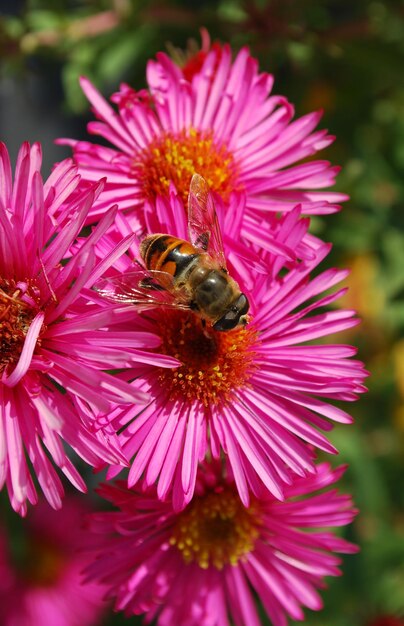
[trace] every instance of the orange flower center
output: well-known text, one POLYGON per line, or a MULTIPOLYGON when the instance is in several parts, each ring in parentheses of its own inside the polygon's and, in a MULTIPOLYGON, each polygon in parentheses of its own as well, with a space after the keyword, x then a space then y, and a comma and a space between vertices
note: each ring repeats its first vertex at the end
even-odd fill
POLYGON ((155 138, 148 147, 139 152, 133 162, 133 174, 141 180, 143 184, 144 194, 147 199, 153 199, 159 195, 167 197, 170 183, 173 182, 186 207, 191 178, 194 173, 200 173, 206 180, 210 189, 218 194, 227 202, 232 191, 241 187, 237 183, 237 168, 232 155, 224 144, 219 144, 214 140, 212 131, 202 131, 191 128, 177 134, 167 133, 155 138))
POLYGON ((29 327, 38 310, 36 304, 38 297, 38 292, 33 285, 29 285, 24 294, 13 279, 0 279, 0 373, 9 366, 17 363, 21 353, 29 327))
POLYGON ((161 369, 159 376, 160 384, 167 388, 171 399, 184 399, 190 401, 199 400, 206 406, 229 402, 235 390, 247 384, 256 367, 254 361, 256 355, 255 348, 258 344, 257 332, 252 326, 242 327, 225 332, 220 332, 204 327, 199 317, 191 312, 175 312, 164 312, 159 322, 160 334, 162 341, 159 351, 177 358, 182 364, 179 368, 161 369))
POLYGON ((170 544, 178 549, 186 563, 197 562, 201 568, 206 569, 210 566, 220 569, 229 564, 235 566, 246 555, 251 552, 260 533, 260 514, 258 502, 254 500, 248 509, 243 506, 237 494, 225 487, 219 491, 211 492, 202 497, 195 497, 185 510, 179 514, 170 539, 170 544))

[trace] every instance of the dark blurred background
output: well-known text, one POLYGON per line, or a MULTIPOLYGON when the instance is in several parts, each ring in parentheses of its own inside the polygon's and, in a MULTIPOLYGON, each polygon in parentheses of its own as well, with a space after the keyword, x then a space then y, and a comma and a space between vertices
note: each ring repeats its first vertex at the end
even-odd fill
MULTIPOLYGON (((54 138, 65 136, 87 139, 85 125, 90 116, 86 102, 78 86, 77 77, 85 73, 108 98, 123 80, 138 88, 145 86, 145 64, 158 50, 187 47, 190 39, 200 42, 199 27, 206 26, 213 40, 229 41, 236 52, 245 43, 260 62, 260 69, 275 74, 275 92, 287 96, 296 106, 297 116, 320 108, 325 109, 321 127, 326 127, 338 140, 319 156, 343 166, 336 188, 351 195, 341 214, 313 219, 313 232, 334 244, 330 262, 351 268, 350 291, 342 305, 358 309, 363 325, 337 340, 355 343, 371 374, 368 395, 350 408, 355 417, 355 426, 336 428, 331 438, 341 451, 337 460, 351 464, 343 486, 352 492, 361 514, 345 536, 361 545, 361 554, 344 558, 344 577, 329 581, 329 589, 324 593, 325 609, 317 615, 307 610, 308 626, 398 626, 404 624, 403 450, 404 410, 404 4, 398 1, 332 0, 204 0, 192 5, 185 0, 148 1, 144 0, 54 0, 0 1, 0 138, 6 142, 14 160, 21 141, 42 141, 44 153, 44 176, 48 175, 53 163, 69 155, 67 149, 53 145, 54 138)), ((128 622, 119 616, 110 616, 104 624, 138 623, 134 617, 128 622)))

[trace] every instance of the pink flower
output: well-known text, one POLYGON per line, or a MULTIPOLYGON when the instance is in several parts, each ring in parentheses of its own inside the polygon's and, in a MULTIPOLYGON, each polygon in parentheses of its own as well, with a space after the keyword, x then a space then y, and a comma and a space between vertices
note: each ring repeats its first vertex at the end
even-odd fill
POLYGON ((175 513, 170 504, 158 502, 153 487, 144 493, 129 489, 122 483, 102 486, 100 494, 120 510, 89 515, 88 525, 93 534, 93 542, 87 542, 94 561, 86 570, 88 580, 103 583, 109 590, 108 597, 115 599, 115 609, 128 615, 145 614, 146 623, 156 620, 157 626, 229 626, 230 622, 242 626, 258 626, 262 623, 257 610, 257 595, 274 626, 286 626, 288 616, 295 620, 304 620, 302 607, 318 610, 322 608, 322 601, 316 589, 325 588, 324 577, 340 575, 340 560, 333 552, 354 553, 357 547, 323 528, 342 526, 351 522, 356 512, 349 497, 327 488, 338 480, 345 468, 331 470, 327 464, 320 464, 316 474, 308 478, 298 478, 285 489, 286 502, 279 502, 268 494, 259 500, 253 497, 247 509, 242 506, 231 478, 222 479, 215 466, 206 466, 200 471, 194 499, 182 513, 175 513))
MULTIPOLYGON (((27 509, 27 500, 34 504, 38 499, 31 475, 31 467, 47 499, 54 508, 60 507, 63 488, 53 465, 57 466, 77 489, 85 491, 85 484, 66 452, 63 443, 68 443, 82 459, 94 467, 103 462, 125 463, 114 432, 106 426, 103 430, 98 424, 116 405, 146 403, 147 395, 104 370, 130 367, 131 371, 150 358, 149 348, 157 347, 160 340, 153 334, 134 330, 130 324, 133 314, 128 308, 111 305, 97 295, 90 287, 127 248, 133 237, 121 241, 100 263, 95 259, 95 247, 114 220, 116 208, 109 211, 85 241, 71 254, 72 245, 81 229, 94 200, 102 190, 102 184, 95 184, 75 201, 71 200, 79 183, 77 169, 69 159, 57 166, 45 184, 40 177, 41 153, 39 145, 23 144, 18 155, 14 184, 7 149, 0 143, 0 332, 1 346, 0 377, 0 487, 6 483, 13 509, 24 515, 27 509), (68 262, 61 264, 64 257, 70 257, 68 262)), ((172 366, 177 362, 172 358, 153 356, 159 366, 172 366)))
POLYGON ((2 626, 37 626, 42 623, 51 626, 94 626, 100 623, 101 616, 105 613, 107 605, 103 598, 106 589, 97 584, 83 585, 81 572, 90 560, 77 551, 85 545, 87 534, 81 530, 82 518, 90 509, 73 496, 66 498, 62 512, 51 511, 44 501, 39 504, 26 520, 13 520, 8 536, 3 526, 0 530, 0 621, 2 626))
MULTIPOLYGON (((267 273, 256 272, 246 261, 250 252, 237 240, 238 214, 234 206, 232 216, 219 210, 218 215, 221 224, 229 223, 229 229, 224 228, 226 256, 230 272, 250 301, 251 320, 248 326, 221 333, 202 326, 199 318, 193 313, 157 307, 143 312, 133 307, 134 323, 139 330, 158 335, 161 341, 160 351, 179 360, 182 365, 173 369, 145 366, 133 382, 133 387, 149 395, 151 399, 145 407, 119 407, 109 415, 127 457, 133 459, 128 478, 130 487, 143 478, 147 487, 158 481, 157 494, 162 500, 172 495, 176 511, 183 508, 193 497, 198 462, 210 455, 218 459, 224 452, 231 467, 242 502, 248 507, 250 490, 259 498, 264 485, 277 499, 283 499, 292 473, 303 476, 315 471, 314 447, 333 454, 336 450, 319 430, 331 430, 331 421, 350 423, 352 418, 343 410, 330 404, 329 400, 353 401, 364 388, 362 382, 366 374, 361 363, 350 358, 357 352, 348 345, 325 344, 323 338, 358 324, 353 311, 328 309, 344 290, 330 292, 346 275, 345 271, 327 269, 310 280, 311 274, 328 253, 330 246, 307 234, 308 220, 302 220, 297 209, 273 221, 274 244, 286 242, 298 252, 301 262, 290 262, 279 254, 260 251, 261 262, 267 266, 267 273)), ((187 239, 185 217, 181 211, 181 200, 173 193, 169 202, 161 199, 154 206, 146 206, 145 211, 148 232, 165 232, 187 239)), ((112 230, 97 248, 99 257, 104 258, 115 245, 112 230)), ((132 231, 132 222, 120 214, 117 219, 118 240, 132 231)), ((123 273, 134 268, 128 255, 118 258, 113 267, 123 273)), ((128 249, 133 258, 140 257, 135 243, 128 249)), ((114 477, 121 469, 112 467, 107 477, 114 477)), ((255 236, 266 237, 264 225, 255 236)), ((126 380, 135 378, 128 371, 121 376, 126 380)))
POLYGON ((324 214, 338 210, 338 203, 347 199, 347 195, 324 190, 333 184, 339 168, 324 160, 307 160, 332 142, 334 138, 323 131, 314 131, 322 113, 311 113, 293 121, 294 108, 284 97, 271 95, 273 76, 258 72, 257 62, 244 47, 232 62, 232 52, 229 46, 213 46, 208 53, 206 44, 200 59, 202 67, 183 71, 163 53, 158 54, 157 61, 149 61, 147 68, 148 89, 136 92, 126 84, 112 98, 119 111, 109 105, 85 77, 81 79, 81 84, 98 120, 89 123, 88 132, 107 140, 113 147, 107 147, 84 141, 62 139, 58 142, 71 145, 83 181, 91 182, 107 176, 105 189, 89 213, 96 220, 116 201, 122 211, 135 213, 141 222, 144 202, 168 196, 170 183, 174 185, 184 205, 186 201, 191 177, 195 171, 204 176, 215 195, 216 201, 228 208, 232 203, 245 205, 245 221, 241 233, 244 238, 249 238, 248 224, 278 212, 289 212, 299 203, 304 214, 324 214))

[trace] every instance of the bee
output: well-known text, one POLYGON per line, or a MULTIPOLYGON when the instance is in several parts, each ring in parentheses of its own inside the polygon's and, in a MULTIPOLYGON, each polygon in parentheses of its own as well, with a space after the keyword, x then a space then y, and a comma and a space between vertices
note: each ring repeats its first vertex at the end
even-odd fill
POLYGON ((213 199, 205 179, 198 174, 194 174, 191 181, 188 200, 188 228, 190 242, 169 234, 152 234, 147 236, 140 242, 139 251, 144 267, 138 262, 139 269, 99 281, 95 288, 102 295, 113 302, 128 303, 144 308, 161 306, 191 310, 202 319, 202 324, 211 326, 215 331, 228 331, 240 325, 245 325, 248 320, 249 301, 227 270, 221 234, 213 199))

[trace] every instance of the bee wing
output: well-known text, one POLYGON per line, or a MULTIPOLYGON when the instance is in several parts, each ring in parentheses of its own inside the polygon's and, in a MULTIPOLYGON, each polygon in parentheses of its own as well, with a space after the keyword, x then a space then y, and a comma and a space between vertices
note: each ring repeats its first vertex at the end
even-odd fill
POLYGON ((132 304, 144 308, 160 306, 170 306, 176 308, 189 308, 189 303, 184 292, 174 286, 173 277, 166 272, 150 270, 140 267, 138 269, 122 274, 118 274, 101 279, 95 284, 94 288, 103 297, 111 302, 125 304, 132 304))
POLYGON ((218 220, 212 195, 205 179, 198 174, 194 174, 191 180, 188 199, 188 225, 190 240, 193 245, 207 253, 224 269, 226 269, 226 261, 220 227, 218 220))

